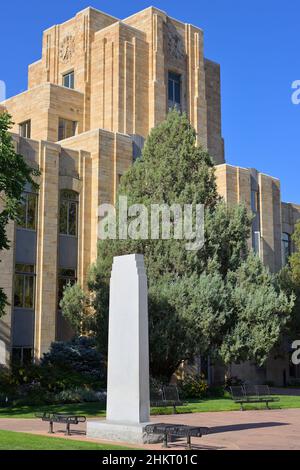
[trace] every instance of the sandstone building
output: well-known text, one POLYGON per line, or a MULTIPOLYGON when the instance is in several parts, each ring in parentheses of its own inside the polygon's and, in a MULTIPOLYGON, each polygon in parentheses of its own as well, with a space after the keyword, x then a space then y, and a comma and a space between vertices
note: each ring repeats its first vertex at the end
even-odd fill
POLYGON ((31 165, 41 170, 39 194, 34 194, 31 188, 26 188, 21 225, 11 223, 8 228, 12 249, 1 253, 0 285, 4 287, 10 304, 6 316, 0 320, 0 363, 8 363, 11 357, 22 362, 39 357, 47 351, 52 341, 67 338, 70 332, 58 308, 58 302, 65 282, 78 280, 84 286, 88 267, 97 258, 97 207, 103 203, 114 203, 120 177, 140 154, 145 139, 153 127, 165 119, 169 109, 174 106, 186 113, 196 130, 198 143, 208 149, 215 161, 219 191, 229 204, 244 202, 255 214, 251 245, 273 272, 279 270, 292 249, 291 238, 296 221, 300 218, 300 206, 281 202, 280 181, 254 170, 230 166, 225 163, 221 124, 220 67, 203 56, 203 30, 169 17, 163 11, 150 7, 122 21, 93 8, 87 8, 63 24, 56 25, 43 32, 42 58, 29 66, 27 91, 5 101, 2 105, 14 118, 13 137, 17 151, 22 154, 31 165))

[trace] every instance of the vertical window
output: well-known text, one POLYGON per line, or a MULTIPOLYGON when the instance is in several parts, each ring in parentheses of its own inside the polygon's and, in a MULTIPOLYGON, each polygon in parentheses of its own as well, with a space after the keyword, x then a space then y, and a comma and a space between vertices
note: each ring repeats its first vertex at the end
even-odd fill
POLYGON ((256 214, 259 210, 259 195, 258 191, 252 190, 251 193, 251 208, 253 212, 254 213, 256 214))
POLYGON ((77 126, 77 122, 61 118, 59 118, 58 141, 65 139, 66 139, 75 135, 76 133, 77 126))
POLYGON ((290 234, 286 233, 282 233, 282 265, 285 266, 287 265, 289 257, 291 256, 292 251, 291 242, 291 238, 290 234))
POLYGON ((260 232, 258 231, 254 231, 253 233, 252 240, 252 244, 254 252, 259 255, 260 253, 260 247, 261 239, 260 232))
POLYGON ((18 215, 19 219, 18 223, 18 227, 31 230, 36 230, 37 216, 37 194, 29 192, 24 192, 22 196, 22 200, 20 203, 18 210, 18 215))
POLYGON ((72 89, 74 89, 74 70, 63 75, 63 86, 72 89))
POLYGON ((23 308, 34 309, 34 293, 35 281, 34 266, 25 264, 17 264, 15 268, 14 296, 14 306, 19 308, 23 308))
POLYGON ((28 120, 20 124, 19 125, 19 133, 21 137, 30 138, 31 138, 31 120, 28 120))
POLYGON ((181 108, 181 75, 172 72, 168 72, 168 103, 169 109, 174 107, 180 110, 181 108))
POLYGON ((63 234, 73 236, 77 236, 78 228, 78 206, 79 198, 77 193, 73 191, 69 190, 62 190, 60 194, 60 234, 63 234))
POLYGON ((13 365, 24 365, 29 364, 32 362, 33 358, 33 353, 32 348, 24 347, 16 347, 12 349, 12 361, 13 365))
POLYGON ((60 301, 62 300, 63 296, 64 289, 68 284, 73 285, 75 284, 77 280, 76 275, 76 270, 71 268, 72 269, 66 268, 62 268, 59 270, 58 281, 58 308, 60 308, 60 301))

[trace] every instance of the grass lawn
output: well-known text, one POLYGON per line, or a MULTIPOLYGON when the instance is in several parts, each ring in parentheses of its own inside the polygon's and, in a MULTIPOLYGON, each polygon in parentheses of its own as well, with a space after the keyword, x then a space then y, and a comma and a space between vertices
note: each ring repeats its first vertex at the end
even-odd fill
POLYGON ((0 431, 0 450, 124 450, 129 448, 118 446, 92 443, 90 442, 84 442, 52 437, 40 436, 23 433, 8 431, 0 431))
MULTIPOLYGON (((84 415, 88 417, 105 417, 105 407, 99 403, 84 403, 82 404, 50 405, 42 406, 29 406, 7 407, 0 408, 0 418, 35 418, 35 413, 45 411, 67 413, 80 415, 84 415)), ((187 405, 182 407, 178 407, 178 412, 183 413, 208 412, 229 411, 239 410, 240 406, 236 404, 228 397, 222 398, 215 398, 200 400, 186 400, 187 405)), ((277 409, 300 408, 300 396, 294 396, 280 395, 280 401, 270 405, 270 408, 277 409)), ((170 408, 152 408, 151 414, 155 415, 160 414, 172 414, 174 409, 170 408)), ((249 409, 264 408, 264 404, 257 404, 253 405, 245 405, 245 410, 249 409)))

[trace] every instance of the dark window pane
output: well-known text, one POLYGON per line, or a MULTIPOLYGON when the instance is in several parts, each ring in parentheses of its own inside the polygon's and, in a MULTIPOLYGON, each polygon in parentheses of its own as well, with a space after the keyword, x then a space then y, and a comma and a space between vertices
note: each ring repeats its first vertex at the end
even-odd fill
POLYGON ((68 138, 72 136, 72 129, 73 123, 70 121, 65 121, 65 138, 68 138))
POLYGON ((25 285, 24 294, 24 308, 33 308, 34 304, 34 277, 32 276, 25 275, 24 278, 25 285))
POLYGON ((60 203, 60 233, 63 234, 68 234, 68 202, 63 200, 60 203))
POLYGON ((68 234, 74 236, 78 235, 77 234, 77 203, 75 202, 69 202, 69 227, 68 234))
POLYGON ((35 230, 36 228, 36 215, 37 201, 37 197, 36 195, 32 193, 28 193, 27 196, 27 227, 25 228, 35 230))
POLYGON ((76 134, 77 128, 77 122, 73 121, 72 130, 72 135, 70 136, 74 136, 76 134))
POLYGON ((63 86, 68 87, 66 88, 74 89, 74 72, 70 72, 70 73, 64 75, 63 78, 63 86))
POLYGON ((34 273, 34 265, 22 264, 16 264, 15 269, 17 273, 34 273))
POLYGON ((30 138, 31 136, 31 121, 29 120, 24 122, 19 125, 19 133, 21 137, 30 138))
POLYGON ((169 101, 174 101, 173 86, 173 81, 169 79, 168 82, 168 97, 169 101))
POLYGON ((62 190, 60 194, 60 233, 73 236, 77 236, 78 215, 78 195, 76 192, 69 190, 62 190))
POLYGON ((14 290, 14 306, 17 307, 22 307, 23 305, 23 289, 24 285, 23 278, 24 280, 23 275, 15 275, 14 290))
POLYGON ((181 101, 181 75, 171 72, 169 72, 168 77, 168 95, 169 107, 180 107, 181 101))
POLYGON ((34 265, 16 264, 15 268, 14 293, 14 306, 22 308, 33 308, 34 304, 34 265))
POLYGON ((61 198, 61 200, 65 200, 65 199, 74 201, 78 201, 78 193, 74 192, 76 191, 68 190, 61 190, 60 196, 61 198))
POLYGON ((26 195, 23 195, 23 197, 19 205, 18 210, 18 226, 21 228, 26 228, 26 217, 27 203, 27 199, 26 195))
POLYGON ((58 140, 62 140, 73 136, 76 134, 77 123, 74 121, 69 120, 61 118, 59 118, 59 119, 58 140))
POLYGON ((26 265, 22 264, 16 264, 15 268, 16 272, 21 273, 23 273, 25 270, 26 265))
POLYGON ((175 88, 175 94, 174 101, 178 104, 180 104, 181 101, 180 96, 180 84, 179 82, 175 82, 174 86, 175 88))
POLYGON ((76 271, 74 269, 62 268, 59 273, 60 277, 76 278, 76 271))
POLYGON ((58 140, 63 140, 65 137, 65 124, 64 120, 60 118, 59 121, 58 138, 58 140))
POLYGON ((18 223, 18 227, 28 229, 35 230, 36 228, 37 201, 37 195, 33 193, 24 192, 22 196, 22 200, 18 208, 18 215, 19 219, 18 223))
POLYGON ((287 265, 290 257, 292 253, 292 247, 291 238, 290 234, 286 233, 282 233, 282 262, 283 266, 287 265))
POLYGON ((28 121, 27 128, 27 138, 31 138, 31 121, 28 121))
POLYGON ((22 361, 23 365, 30 364, 32 361, 32 349, 30 348, 23 348, 23 356, 22 361))

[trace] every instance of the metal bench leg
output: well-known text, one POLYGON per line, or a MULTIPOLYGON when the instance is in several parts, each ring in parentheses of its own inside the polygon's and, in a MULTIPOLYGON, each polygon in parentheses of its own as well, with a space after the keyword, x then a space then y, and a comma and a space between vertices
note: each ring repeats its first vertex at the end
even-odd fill
POLYGON ((192 449, 191 442, 191 436, 188 435, 187 438, 187 449, 190 450, 192 449))
POLYGON ((168 448, 168 436, 166 432, 164 435, 163 448, 168 448))
POLYGON ((49 421, 49 429, 48 433, 53 434, 54 433, 53 428, 53 422, 51 421, 49 421))

